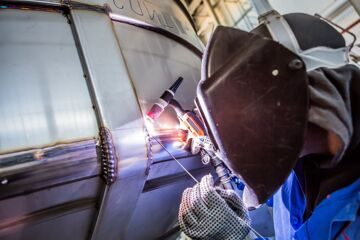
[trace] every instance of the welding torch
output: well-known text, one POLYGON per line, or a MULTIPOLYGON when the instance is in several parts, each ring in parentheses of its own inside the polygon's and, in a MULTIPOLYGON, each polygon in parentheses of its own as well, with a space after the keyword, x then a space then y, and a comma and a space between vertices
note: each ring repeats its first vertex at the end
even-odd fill
POLYGON ((175 94, 178 88, 181 84, 184 78, 179 77, 170 88, 165 90, 158 100, 153 104, 146 117, 152 122, 156 121, 160 116, 166 107, 169 106, 173 108, 176 113, 178 119, 182 126, 184 126, 192 138, 199 139, 201 140, 197 141, 193 141, 192 144, 196 144, 203 149, 202 157, 210 158, 209 159, 210 162, 215 169, 216 173, 219 178, 221 183, 225 189, 233 189, 229 172, 227 168, 224 164, 222 160, 218 158, 214 152, 215 149, 209 139, 207 142, 203 139, 208 139, 205 133, 205 128, 202 120, 197 114, 192 111, 184 110, 181 106, 179 102, 174 99, 175 94), (209 142, 210 144, 213 147, 209 147, 209 142))
POLYGON ((157 101, 156 101, 148 112, 147 114, 147 118, 152 122, 153 122, 158 119, 164 110, 169 104, 172 99, 173 101, 173 99, 178 88, 181 84, 183 80, 182 76, 181 78, 180 76, 172 85, 169 89, 166 89, 157 101))

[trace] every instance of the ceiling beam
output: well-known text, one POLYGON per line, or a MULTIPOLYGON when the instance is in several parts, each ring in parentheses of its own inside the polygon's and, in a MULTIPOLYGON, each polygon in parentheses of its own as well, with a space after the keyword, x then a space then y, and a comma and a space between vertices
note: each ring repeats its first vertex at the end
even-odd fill
POLYGON ((202 1, 203 0, 193 0, 190 4, 188 8, 189 9, 189 13, 192 15, 194 14, 196 10, 200 5, 202 1))

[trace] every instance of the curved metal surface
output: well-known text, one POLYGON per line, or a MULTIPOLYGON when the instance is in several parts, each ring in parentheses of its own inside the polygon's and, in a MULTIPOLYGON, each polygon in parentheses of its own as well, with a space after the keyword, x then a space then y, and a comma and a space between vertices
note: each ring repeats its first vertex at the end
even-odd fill
POLYGON ((23 4, 37 6, 62 7, 79 10, 84 10, 100 12, 106 12, 112 19, 129 24, 135 25, 142 28, 146 28, 172 38, 191 49, 195 52, 200 55, 204 48, 203 44, 197 37, 194 23, 191 18, 184 5, 178 0, 169 1, 167 0, 80 0, 76 1, 72 0, 14 0, 12 1, 2 1, 7 4, 23 4))
POLYGON ((185 14, 183 10, 175 5, 174 1, 164 0, 139 0, 135 1, 131 0, 111 0, 106 2, 109 6, 113 14, 127 17, 139 20, 147 23, 147 24, 155 26, 170 32, 184 39, 192 44, 201 50, 202 46, 200 41, 197 36, 192 24, 187 14, 185 14))
MULTIPOLYGON (((89 96, 90 109, 92 113, 92 121, 96 124, 96 128, 104 127, 108 128, 110 139, 103 139, 95 145, 95 140, 88 149, 93 156, 84 162, 82 152, 72 152, 73 162, 66 159, 68 152, 56 157, 57 161, 46 166, 47 161, 36 162, 31 159, 30 166, 22 164, 13 166, 11 171, 7 169, 0 173, 0 178, 22 176, 21 181, 14 185, 14 181, 4 182, 0 189, 10 189, 9 194, 0 201, 0 212, 8 215, 0 215, 8 219, 25 219, 19 223, 15 221, 11 231, 0 224, 0 238, 19 239, 46 239, 52 235, 54 240, 74 237, 78 239, 149 239, 158 237, 172 227, 177 215, 177 207, 182 190, 192 183, 184 176, 180 167, 155 144, 151 147, 147 133, 157 134, 165 129, 176 132, 177 126, 175 115, 171 110, 167 110, 157 126, 153 129, 143 121, 143 117, 152 103, 164 89, 179 76, 184 77, 184 82, 177 94, 177 99, 187 108, 194 107, 192 100, 195 96, 197 82, 200 77, 201 58, 190 49, 167 36, 125 23, 113 22, 105 12, 75 7, 67 10, 64 19, 68 21, 77 47, 78 55, 71 57, 79 59, 81 64, 75 65, 81 74, 74 81, 81 79, 84 88, 78 90, 78 94, 89 96), (112 143, 117 161, 117 176, 111 185, 106 185, 99 177, 101 169, 99 145, 104 141, 112 143), (30 204, 26 211, 9 213, 1 210, 9 206, 17 206, 20 197, 22 202, 33 198, 43 198, 41 204, 30 204), (90 193, 92 201, 97 201, 96 205, 86 203, 90 193), (39 212, 42 220, 37 224, 34 217, 39 212), (76 211, 68 211, 58 214, 68 206, 76 211), (56 201, 61 192, 65 195, 62 201, 56 201), (30 170, 39 174, 31 180, 30 170), (158 222, 157 226, 150 230, 153 222, 158 222), (138 225, 147 226, 142 230, 137 229, 138 225)), ((171 1, 160 1, 141 0, 137 1, 117 1, 118 5, 123 3, 124 7, 116 10, 118 14, 139 18, 195 44, 195 48, 202 49, 189 21, 177 5, 171 5, 171 1), (143 16, 138 15, 142 9, 143 16)), ((199 159, 180 149, 178 144, 170 136, 164 144, 174 155, 178 156, 191 172, 201 175, 209 171, 204 169, 199 159)), ((72 1, 20 1, 51 6, 68 6, 72 1)), ((110 6, 114 1, 80 1, 101 6, 106 3, 110 6)), ((47 46, 46 29, 43 29, 43 45, 47 46)), ((50 71, 46 66, 52 62, 43 62, 41 70, 50 71)), ((99 139, 98 132, 91 133, 99 139)), ((37 9, 40 16, 44 9, 37 9)), ((70 96, 69 100, 74 100, 77 96, 70 96)), ((63 57, 64 64, 71 64, 71 61, 66 62, 63 57)), ((18 73, 21 69, 14 69, 14 73, 18 73)), ((63 58, 60 52, 56 57, 63 58)), ((62 146, 54 145, 56 150, 62 146)), ((25 11, 12 9, 7 11, 25 11)), ((14 51, 20 51, 15 45, 14 51)), ((16 26, 8 31, 15 31, 16 26)), ((62 48, 54 45, 57 50, 62 48)), ((42 45, 36 50, 41 51, 42 45)), ((76 112, 78 107, 71 109, 76 112)), ((30 154, 36 155, 36 150, 30 154)), ((23 47, 20 42, 17 46, 23 47)), ((1 105, 0 111, 5 108, 1 105)))
MULTIPOLYGON (((164 86, 170 85, 177 76, 183 76, 185 81, 178 93, 179 99, 186 107, 190 108, 194 106, 190 96, 195 96, 196 86, 199 75, 200 59, 189 50, 174 41, 155 33, 122 23, 114 22, 112 27, 121 50, 103 53, 104 49, 96 49, 97 44, 104 44, 105 35, 110 34, 110 28, 104 19, 102 29, 107 29, 108 33, 102 32, 103 39, 95 40, 99 33, 92 31, 94 24, 100 24, 100 16, 96 21, 92 20, 93 16, 84 12, 74 11, 73 15, 76 22, 84 31, 79 33, 81 41, 86 42, 87 48, 84 48, 88 64, 92 66, 92 62, 104 60, 108 61, 109 56, 121 54, 111 62, 117 66, 116 71, 123 71, 123 74, 98 74, 102 69, 93 64, 92 71, 92 79, 98 100, 104 100, 109 97, 114 97, 111 104, 105 101, 99 101, 99 107, 104 117, 104 122, 112 132, 114 144, 117 150, 119 161, 117 181, 110 187, 106 196, 93 239, 100 239, 133 239, 129 230, 133 228, 131 224, 138 224, 142 225, 151 224, 154 220, 154 216, 142 215, 141 222, 129 222, 135 212, 148 207, 146 202, 137 203, 142 194, 143 188, 147 177, 145 173, 149 154, 147 146, 143 118, 153 102, 163 90, 164 86), (104 76, 108 76, 111 89, 104 85, 104 76), (122 222, 118 225, 114 231, 114 222, 122 222), (106 95, 101 95, 102 89, 106 90, 106 95), (132 190, 124 194, 124 188, 132 190)), ((175 128, 177 124, 176 118, 169 109, 160 121, 156 129, 167 128, 175 128)), ((155 191, 148 195, 155 201, 167 205, 160 200, 164 197, 155 191)), ((152 148, 150 153, 155 160, 163 154, 160 148, 152 148)), ((149 237, 149 232, 140 230, 137 234, 149 237)), ((166 213, 165 208, 159 210, 159 217, 166 213)), ((177 189, 185 187, 184 183, 174 183, 178 185, 177 189)), ((164 229, 168 223, 164 224, 157 229, 164 229)), ((174 206, 175 201, 166 203, 174 206)), ((173 165, 172 168, 179 169, 178 165, 173 165)), ((170 175, 171 168, 165 170, 170 175)), ((176 198, 176 194, 172 193, 172 198, 176 198)), ((110 46, 110 40, 106 46, 110 46)), ((114 72, 113 68, 108 70, 114 72)), ((154 234, 161 234, 155 231, 154 234)), ((150 175, 152 171, 150 167, 150 175)))
POLYGON ((0 84, 0 123, 0 153, 13 152, 36 147, 89 138, 97 135, 97 124, 92 105, 83 76, 81 64, 77 55, 77 49, 69 26, 66 19, 59 13, 42 12, 36 11, 8 10, 1 10, 0 19, 0 26, 2 34, 0 49, 0 70, 2 74, 0 84), (46 64, 46 68, 42 67, 46 64))

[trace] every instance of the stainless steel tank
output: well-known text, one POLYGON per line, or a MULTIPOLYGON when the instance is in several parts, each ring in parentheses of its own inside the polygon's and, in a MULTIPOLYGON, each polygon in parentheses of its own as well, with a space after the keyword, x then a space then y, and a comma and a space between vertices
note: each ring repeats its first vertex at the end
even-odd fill
POLYGON ((172 111, 168 109, 156 126, 147 125, 143 117, 151 105, 176 78, 181 76, 185 79, 177 94, 176 99, 187 109, 193 108, 197 82, 200 78, 201 55, 203 47, 197 36, 189 15, 180 1, 170 0, 31 0, 25 1, 0 1, 0 208, 0 239, 170 239, 175 238, 178 207, 182 190, 194 183, 161 147, 152 140, 150 136, 163 137, 165 146, 198 178, 210 170, 203 166, 198 158, 182 150, 176 140, 177 122, 172 111))

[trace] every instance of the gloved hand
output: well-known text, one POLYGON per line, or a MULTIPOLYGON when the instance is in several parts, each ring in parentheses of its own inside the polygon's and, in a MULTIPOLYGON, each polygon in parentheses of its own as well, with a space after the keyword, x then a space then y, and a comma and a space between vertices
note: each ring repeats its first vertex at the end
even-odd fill
POLYGON ((182 199, 179 212, 179 225, 183 232, 189 237, 194 239, 209 240, 213 240, 217 239, 222 240, 239 240, 243 239, 249 234, 250 230, 248 226, 250 222, 247 211, 240 197, 232 190, 225 190, 214 186, 213 180, 211 175, 207 175, 202 178, 201 182, 197 184, 192 188, 187 188, 183 193, 182 199))

